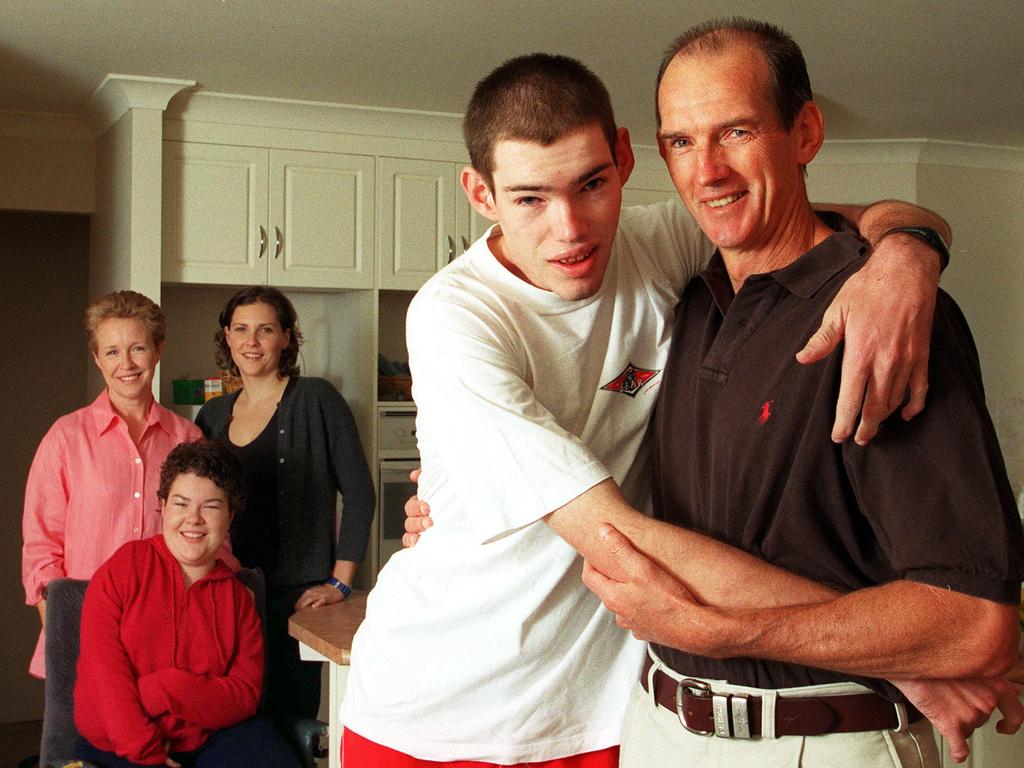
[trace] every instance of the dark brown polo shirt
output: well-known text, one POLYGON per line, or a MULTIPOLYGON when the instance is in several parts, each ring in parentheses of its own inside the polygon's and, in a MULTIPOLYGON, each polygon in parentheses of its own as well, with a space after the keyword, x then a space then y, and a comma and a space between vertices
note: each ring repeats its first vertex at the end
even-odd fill
MULTIPOLYGON (((866 246, 851 233, 834 234, 783 270, 748 278, 735 296, 720 255, 688 286, 677 309, 673 342, 654 422, 654 504, 657 517, 715 537, 777 565, 844 591, 909 579, 1005 603, 1017 603, 1023 570, 1024 538, 994 430, 986 409, 977 353, 965 319, 952 298, 940 291, 933 330, 928 401, 924 412, 907 423, 894 414, 869 446, 835 445, 830 438, 840 381, 841 350, 815 365, 803 366, 794 357, 818 326, 825 310, 844 282, 866 259, 866 246)), ((679 672, 746 685, 775 688, 857 679, 893 697, 899 694, 887 684, 789 664, 749 659, 713 660, 655 646, 661 658, 679 672)))

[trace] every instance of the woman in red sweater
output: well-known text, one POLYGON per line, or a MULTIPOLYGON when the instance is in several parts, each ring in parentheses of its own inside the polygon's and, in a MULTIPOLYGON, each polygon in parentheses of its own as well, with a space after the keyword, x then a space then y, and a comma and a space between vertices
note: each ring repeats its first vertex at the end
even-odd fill
POLYGON ((243 498, 238 461, 221 445, 201 441, 179 445, 170 453, 162 469, 158 493, 162 516, 162 535, 124 545, 97 571, 87 590, 82 614, 81 645, 74 698, 75 722, 82 737, 76 756, 106 768, 159 765, 209 767, 299 766, 295 753, 265 719, 254 717, 261 694, 264 655, 262 630, 251 594, 216 555, 228 533, 234 510, 241 508, 243 498))

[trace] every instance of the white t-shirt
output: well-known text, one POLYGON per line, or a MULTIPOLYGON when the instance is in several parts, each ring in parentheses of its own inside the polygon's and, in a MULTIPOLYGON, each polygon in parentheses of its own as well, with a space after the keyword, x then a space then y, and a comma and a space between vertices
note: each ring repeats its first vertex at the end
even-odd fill
POLYGON ((353 646, 351 668, 342 716, 345 725, 365 738, 421 759, 512 763, 547 760, 617 745, 629 691, 637 679, 644 645, 617 627, 613 617, 581 583, 582 558, 540 519, 611 475, 635 507, 648 509, 649 488, 647 427, 669 347, 674 307, 686 282, 706 263, 712 249, 680 204, 624 210, 601 290, 591 298, 571 303, 528 284, 501 267, 486 244, 489 233, 423 286, 408 309, 407 332, 422 470, 418 495, 430 504, 434 524, 413 548, 396 553, 381 572, 353 646))

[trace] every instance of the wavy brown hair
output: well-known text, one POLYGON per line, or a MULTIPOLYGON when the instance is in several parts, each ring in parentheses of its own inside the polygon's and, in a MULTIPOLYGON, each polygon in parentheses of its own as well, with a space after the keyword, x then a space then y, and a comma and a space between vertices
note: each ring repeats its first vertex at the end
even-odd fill
POLYGON ((230 326, 236 307, 260 303, 266 304, 274 309, 282 331, 290 331, 290 344, 281 352, 278 367, 280 377, 300 375, 298 360, 299 348, 303 342, 302 335, 298 327, 297 314, 290 300, 277 288, 266 286, 253 286, 239 291, 230 298, 219 315, 217 330, 214 337, 215 345, 215 361, 219 368, 238 376, 239 371, 232 358, 225 336, 224 329, 230 326))

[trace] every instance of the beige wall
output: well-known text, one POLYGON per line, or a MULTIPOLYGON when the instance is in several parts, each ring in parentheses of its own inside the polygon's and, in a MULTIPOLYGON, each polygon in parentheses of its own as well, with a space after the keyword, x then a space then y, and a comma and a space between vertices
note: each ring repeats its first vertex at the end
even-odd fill
POLYGON ((74 117, 20 113, 0 113, 0 209, 10 210, 91 213, 94 207, 94 148, 91 135, 84 124, 74 117))
POLYGON ((53 211, 89 213, 93 206, 93 145, 89 143, 6 136, 0 136, 0 179, 4 180, 0 187, 0 208, 36 211, 53 211))
POLYGON ((826 146, 809 170, 809 189, 812 199, 859 202, 894 196, 937 210, 951 223, 954 233, 951 265, 943 276, 943 286, 961 305, 973 331, 979 351, 989 407, 995 423, 1015 494, 1024 487, 1024 292, 1024 150, 926 142, 839 142, 826 146))
POLYGON ((988 401, 1015 493, 1020 493, 1024 484, 1024 167, 1010 170, 922 163, 918 170, 919 200, 923 205, 941 211, 950 222, 954 229, 953 260, 943 279, 943 287, 956 298, 971 325, 981 358, 988 401))
POLYGON ((4 472, 0 476, 0 582, 7 586, 0 594, 0 614, 5 617, 0 656, 0 723, 40 718, 43 700, 42 683, 27 675, 27 664, 35 645, 39 624, 35 609, 25 605, 21 581, 21 526, 25 478, 39 441, 57 417, 84 405, 85 375, 88 358, 80 323, 86 300, 88 257, 88 217, 77 215, 0 212, 0 256, 4 278, 0 285, 0 327, 4 328, 3 358, 8 364, 0 381, 0 401, 7 405, 0 412, 4 472))

